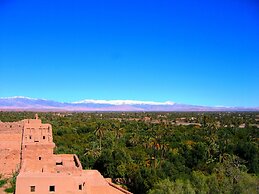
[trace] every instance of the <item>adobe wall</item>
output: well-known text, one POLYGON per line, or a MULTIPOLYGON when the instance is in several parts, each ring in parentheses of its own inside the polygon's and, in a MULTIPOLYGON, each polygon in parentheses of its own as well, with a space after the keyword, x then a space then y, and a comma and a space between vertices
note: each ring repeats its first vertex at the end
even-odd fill
POLYGON ((22 167, 21 171, 24 172, 46 172, 44 171, 51 172, 55 172, 55 170, 53 166, 55 165, 53 161, 53 149, 55 145, 54 144, 44 145, 38 144, 40 145, 23 145, 22 150, 23 154, 22 155, 22 167))
POLYGON ((40 119, 25 119, 27 120, 23 120, 24 124, 24 129, 23 142, 24 144, 35 143, 39 143, 43 144, 48 143, 53 143, 52 132, 52 128, 50 124, 42 124, 40 119))
POLYGON ((11 177, 15 171, 19 169, 20 164, 21 150, 22 134, 23 122, 19 121, 21 122, 0 122, 0 174, 4 175, 4 177, 11 177))
POLYGON ((50 186, 55 186, 55 194, 85 194, 84 189, 85 191, 84 184, 84 177, 80 177, 80 176, 77 177, 69 175, 64 175, 60 176, 59 174, 55 174, 51 173, 52 174, 44 173, 40 174, 30 173, 22 173, 24 174, 20 174, 18 179, 17 180, 16 184, 16 188, 20 188, 16 190, 16 194, 25 194, 32 193, 31 190, 31 186, 35 186, 35 193, 39 194, 43 194, 50 193, 50 186), (81 185, 82 190, 79 190, 79 185, 81 185))

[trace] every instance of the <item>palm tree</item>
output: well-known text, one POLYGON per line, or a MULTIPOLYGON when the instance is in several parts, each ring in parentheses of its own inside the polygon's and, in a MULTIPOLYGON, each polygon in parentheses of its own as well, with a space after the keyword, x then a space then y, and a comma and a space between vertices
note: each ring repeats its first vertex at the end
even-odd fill
POLYGON ((123 136, 124 130, 121 126, 120 128, 116 128, 115 131, 115 135, 116 139, 119 139, 123 136))
POLYGON ((99 138, 99 146, 101 152, 102 143, 102 139, 104 135, 105 131, 105 129, 101 123, 97 123, 97 127, 95 131, 95 135, 99 138))
POLYGON ((133 133, 130 138, 129 141, 129 142, 132 146, 136 146, 139 142, 139 136, 135 133, 133 133))
POLYGON ((85 155, 91 156, 96 159, 97 158, 99 157, 101 153, 100 152, 100 148, 98 148, 98 145, 94 144, 93 144, 91 149, 87 148, 85 150, 84 156, 85 155))
POLYGON ((154 166, 156 169, 157 165, 157 159, 158 153, 161 149, 160 139, 156 136, 155 138, 151 138, 153 137, 149 138, 149 139, 146 145, 147 147, 148 148, 152 150, 151 159, 153 162, 154 160, 154 166))

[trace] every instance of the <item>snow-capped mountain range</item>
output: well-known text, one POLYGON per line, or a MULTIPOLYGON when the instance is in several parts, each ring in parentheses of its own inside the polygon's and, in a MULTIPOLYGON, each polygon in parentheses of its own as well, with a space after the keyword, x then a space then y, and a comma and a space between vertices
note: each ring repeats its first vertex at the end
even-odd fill
POLYGON ((0 111, 259 111, 259 107, 227 107, 219 106, 215 107, 192 105, 175 103, 170 101, 164 102, 145 101, 125 100, 98 100, 88 99, 75 102, 60 102, 44 99, 32 98, 20 96, 13 97, 8 97, 0 98, 0 111))

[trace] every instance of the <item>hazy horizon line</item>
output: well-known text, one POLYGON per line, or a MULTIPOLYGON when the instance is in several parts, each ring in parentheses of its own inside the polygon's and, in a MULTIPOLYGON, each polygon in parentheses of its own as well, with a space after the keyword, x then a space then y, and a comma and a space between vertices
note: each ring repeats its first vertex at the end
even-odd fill
POLYGON ((233 108, 237 107, 244 108, 259 108, 259 106, 247 106, 239 105, 235 106, 221 105, 209 105, 195 104, 178 102, 174 102, 170 100, 164 101, 139 100, 119 99, 100 99, 86 98, 82 100, 70 101, 62 101, 54 99, 50 99, 38 97, 34 98, 36 97, 21 96, 17 95, 18 96, 0 97, 0 99, 12 99, 17 98, 35 100, 42 100, 58 102, 63 103, 79 104, 86 103, 105 104, 118 105, 122 105, 129 104, 127 105, 139 104, 158 105, 170 105, 181 104, 199 106, 204 106, 218 108, 233 108))

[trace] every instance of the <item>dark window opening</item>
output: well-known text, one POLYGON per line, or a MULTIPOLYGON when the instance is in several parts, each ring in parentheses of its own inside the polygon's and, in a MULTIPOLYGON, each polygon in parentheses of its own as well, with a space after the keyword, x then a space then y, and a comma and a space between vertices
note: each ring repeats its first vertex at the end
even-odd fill
POLYGON ((63 162, 56 162, 57 167, 59 165, 63 165, 63 162))
POLYGON ((35 192, 35 186, 30 186, 30 190, 31 192, 35 192))
POLYGON ((37 140, 33 141, 36 142, 40 142, 37 140))
POLYGON ((76 167, 79 167, 80 166, 78 162, 76 156, 75 158, 75 154, 73 157, 76 167))
POLYGON ((43 158, 39 157, 39 161, 40 160, 43 158))
POLYGON ((82 184, 79 185, 79 190, 82 190, 82 184))
POLYGON ((29 138, 32 139, 32 136, 30 134, 29 138))
POLYGON ((45 139, 45 136, 43 136, 43 139, 45 139))
POLYGON ((55 192, 55 186, 50 186, 49 189, 50 192, 55 192))

